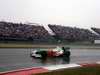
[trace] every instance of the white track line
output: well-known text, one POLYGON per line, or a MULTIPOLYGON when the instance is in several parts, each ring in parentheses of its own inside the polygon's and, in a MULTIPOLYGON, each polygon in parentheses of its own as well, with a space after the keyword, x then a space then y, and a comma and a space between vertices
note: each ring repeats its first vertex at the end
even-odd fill
POLYGON ((65 64, 63 65, 56 65, 44 67, 44 69, 53 70, 55 70, 67 68, 77 67, 81 67, 81 65, 75 64, 65 64))
POLYGON ((99 62, 95 62, 98 64, 100 64, 100 61, 97 61, 99 62))

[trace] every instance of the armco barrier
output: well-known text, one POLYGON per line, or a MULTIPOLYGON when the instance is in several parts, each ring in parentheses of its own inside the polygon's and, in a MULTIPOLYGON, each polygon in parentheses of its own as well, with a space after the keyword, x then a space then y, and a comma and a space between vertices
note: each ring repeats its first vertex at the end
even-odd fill
MULTIPOLYGON (((0 72, 0 75, 33 75, 45 73, 55 72, 61 70, 69 68, 76 68, 88 66, 94 66, 100 64, 100 62, 95 62, 97 63, 83 63, 71 64, 67 64, 55 65, 40 67, 35 67, 22 69, 9 71, 4 72, 0 72)), ((50 75, 50 74, 49 73, 49 75, 50 75)))

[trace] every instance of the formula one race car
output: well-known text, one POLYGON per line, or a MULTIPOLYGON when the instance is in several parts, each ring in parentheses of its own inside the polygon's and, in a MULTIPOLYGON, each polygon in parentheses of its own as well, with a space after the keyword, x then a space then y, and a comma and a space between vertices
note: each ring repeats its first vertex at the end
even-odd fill
POLYGON ((70 53, 69 49, 71 48, 68 47, 64 48, 66 47, 61 47, 57 46, 56 48, 49 50, 50 49, 46 50, 39 49, 41 50, 35 49, 33 51, 32 50, 30 54, 32 56, 30 57, 41 58, 54 57, 64 57, 62 56, 66 57, 70 57, 70 53))

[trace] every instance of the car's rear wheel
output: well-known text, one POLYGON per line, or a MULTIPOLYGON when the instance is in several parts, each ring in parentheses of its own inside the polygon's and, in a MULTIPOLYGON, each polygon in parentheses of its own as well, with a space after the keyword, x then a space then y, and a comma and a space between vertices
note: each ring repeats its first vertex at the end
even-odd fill
POLYGON ((63 56, 70 57, 70 53, 71 55, 70 51, 65 51, 63 55, 63 56))

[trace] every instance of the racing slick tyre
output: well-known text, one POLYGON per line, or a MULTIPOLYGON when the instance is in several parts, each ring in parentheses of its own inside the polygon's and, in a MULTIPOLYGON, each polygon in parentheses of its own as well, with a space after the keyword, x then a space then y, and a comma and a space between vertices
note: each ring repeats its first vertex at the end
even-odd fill
POLYGON ((71 54, 70 51, 65 51, 63 55, 65 57, 70 57, 71 54))
POLYGON ((41 51, 39 52, 41 56, 41 59, 46 59, 47 57, 47 51, 41 51))

